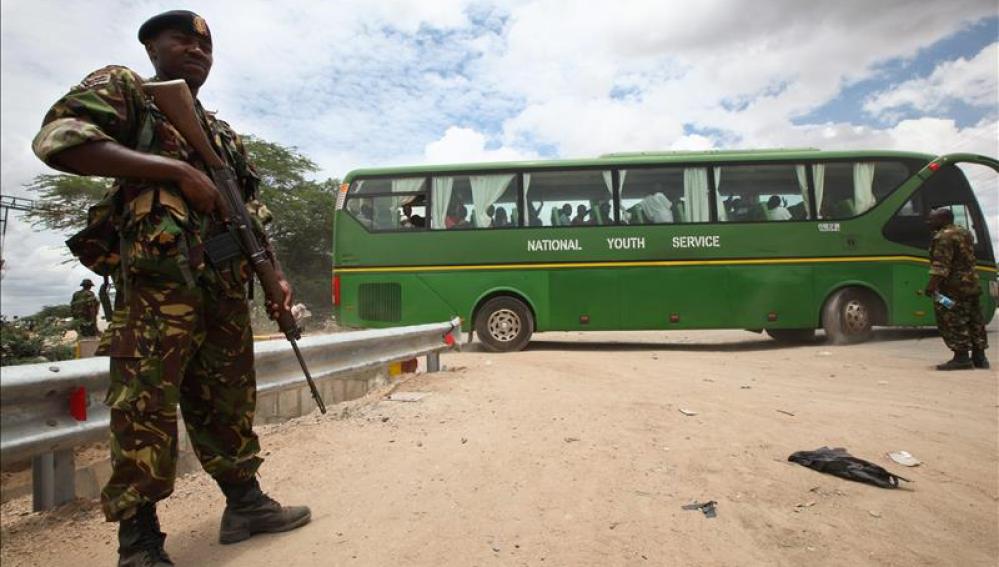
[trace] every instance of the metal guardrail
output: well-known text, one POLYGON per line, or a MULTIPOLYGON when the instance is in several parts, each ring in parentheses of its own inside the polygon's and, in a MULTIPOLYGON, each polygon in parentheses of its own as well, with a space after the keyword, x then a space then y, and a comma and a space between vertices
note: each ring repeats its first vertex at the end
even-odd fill
MULTIPOLYGON (((102 401, 109 382, 109 359, 104 356, 86 359, 5 367, 0 372, 0 459, 6 462, 33 459, 33 479, 36 509, 48 508, 72 498, 72 486, 69 494, 58 492, 60 486, 65 491, 66 475, 72 485, 72 449, 78 446, 108 439, 109 411, 102 401), (71 399, 75 396, 77 406, 86 405, 86 420, 80 421, 70 413, 71 399)), ((455 343, 447 338, 460 324, 456 319, 448 322, 414 326, 303 337, 298 344, 317 383, 343 375, 424 355, 428 355, 428 371, 437 371, 438 365, 437 354, 455 343)), ((258 394, 299 387, 306 382, 288 343, 284 341, 270 341, 254 344, 258 394)))

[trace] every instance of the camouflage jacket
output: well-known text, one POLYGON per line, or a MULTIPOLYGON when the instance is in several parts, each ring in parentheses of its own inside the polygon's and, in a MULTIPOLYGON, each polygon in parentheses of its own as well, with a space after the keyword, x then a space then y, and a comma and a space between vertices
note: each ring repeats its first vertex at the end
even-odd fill
POLYGON ((74 293, 71 300, 71 311, 72 315, 75 319, 88 320, 92 320, 96 318, 98 312, 99 302, 93 291, 82 289, 74 293))
POLYGON ((933 236, 929 249, 931 267, 929 273, 933 276, 943 277, 940 288, 942 293, 959 297, 975 296, 981 293, 979 279, 975 269, 976 263, 971 233, 964 228, 949 223, 937 231, 933 236))
MULTIPOLYGON (((44 118, 42 128, 33 141, 33 149, 37 156, 53 168, 63 169, 51 159, 61 151, 87 143, 111 141, 142 152, 183 160, 202 170, 208 170, 197 154, 142 90, 143 79, 127 67, 109 66, 92 73, 54 104, 44 118)), ((121 209, 114 220, 116 231, 121 239, 119 246, 130 276, 164 279, 190 284, 202 277, 219 283, 233 292, 240 290, 249 273, 246 261, 238 260, 223 270, 206 270, 203 241, 222 229, 218 223, 190 208, 175 183, 136 179, 117 179, 112 191, 121 196, 121 209)), ((241 140, 228 124, 218 119, 196 102, 197 111, 219 154, 226 158, 235 171, 251 214, 256 216, 258 233, 263 236, 262 225, 270 220, 269 211, 256 200, 259 179, 254 168, 249 162, 241 140)))

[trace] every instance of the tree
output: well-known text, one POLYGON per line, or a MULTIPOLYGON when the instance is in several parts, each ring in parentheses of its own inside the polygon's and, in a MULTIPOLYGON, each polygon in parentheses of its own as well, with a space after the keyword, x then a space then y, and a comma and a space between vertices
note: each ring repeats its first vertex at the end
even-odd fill
POLYGON ((40 194, 35 207, 25 215, 33 226, 59 231, 78 231, 86 225, 88 209, 105 195, 111 186, 111 180, 103 178, 86 177, 62 174, 44 174, 36 177, 25 188, 40 194))
MULTIPOLYGON (((304 302, 316 317, 326 317, 331 313, 330 282, 332 267, 332 229, 334 201, 339 181, 332 179, 312 181, 307 176, 319 170, 315 163, 296 149, 247 135, 244 140, 248 154, 261 179, 260 198, 274 214, 274 221, 268 225, 268 232, 286 274, 295 289, 297 300, 304 302)), ((85 227, 88 208, 102 198, 111 185, 111 180, 62 174, 38 175, 26 188, 40 195, 28 217, 34 226, 64 232, 75 232, 85 227)))
POLYGON ((252 163, 256 166, 261 179, 260 198, 274 213, 274 220, 267 228, 285 273, 295 289, 297 299, 305 303, 315 316, 326 318, 331 312, 330 283, 332 268, 332 242, 334 203, 339 181, 334 179, 317 182, 306 179, 306 175, 318 171, 316 164, 295 149, 248 136, 244 141, 252 163))

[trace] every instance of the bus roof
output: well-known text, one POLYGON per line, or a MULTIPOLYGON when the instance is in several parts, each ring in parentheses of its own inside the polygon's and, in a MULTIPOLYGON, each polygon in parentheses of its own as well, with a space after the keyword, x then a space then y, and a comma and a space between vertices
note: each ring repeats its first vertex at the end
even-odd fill
POLYGON ((434 164, 354 169, 344 177, 344 182, 349 182, 355 178, 401 175, 452 173, 554 169, 585 167, 616 166, 722 162, 727 163, 781 160, 858 159, 895 158, 930 160, 937 156, 922 153, 880 150, 826 151, 809 148, 785 149, 721 150, 699 151, 653 151, 604 154, 596 158, 590 158, 445 164, 434 164))

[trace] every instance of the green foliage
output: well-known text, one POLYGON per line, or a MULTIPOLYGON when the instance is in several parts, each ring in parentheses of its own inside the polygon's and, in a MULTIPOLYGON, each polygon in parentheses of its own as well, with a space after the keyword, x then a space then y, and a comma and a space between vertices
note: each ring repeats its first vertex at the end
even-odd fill
POLYGON ((330 285, 332 266, 332 228, 334 203, 339 181, 331 178, 320 182, 308 180, 306 176, 318 170, 314 163, 295 149, 248 137, 245 141, 247 151, 261 178, 260 198, 274 214, 274 220, 268 225, 268 231, 286 275, 296 294, 296 300, 306 304, 315 320, 328 318, 332 311, 330 285))
POLYGON ((66 360, 75 357, 72 345, 62 343, 62 339, 66 331, 72 328, 72 324, 65 321, 70 310, 70 305, 60 305, 56 306, 47 306, 34 315, 10 321, 5 317, 0 318, 0 366, 4 366, 46 361, 66 360))
POLYGON ((44 174, 36 177, 25 188, 40 194, 35 207, 26 216, 33 226, 60 231, 79 231, 86 225, 88 208, 100 200, 111 187, 111 180, 100 178, 61 174, 44 174))
POLYGON ((71 305, 67 304, 62 305, 45 306, 35 314, 31 316, 32 319, 39 320, 45 320, 51 318, 64 319, 72 317, 71 305))

